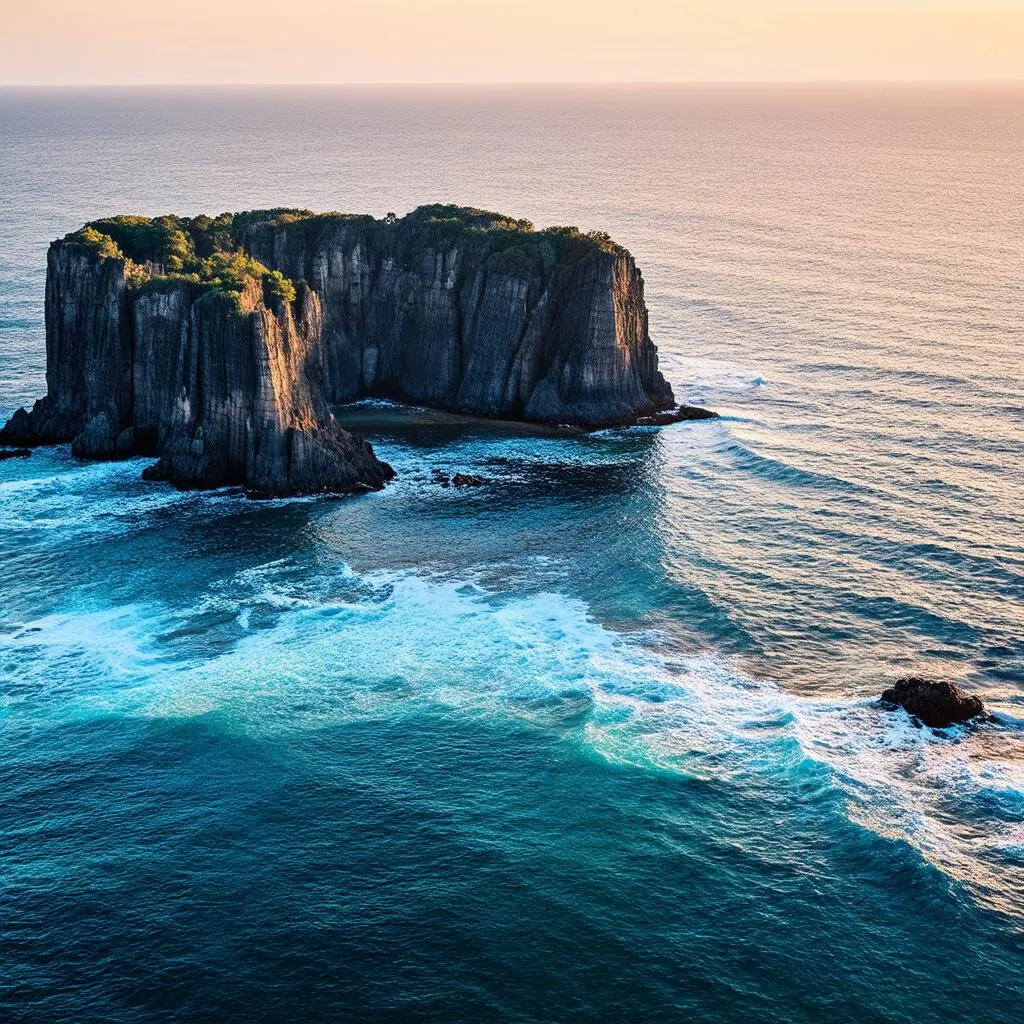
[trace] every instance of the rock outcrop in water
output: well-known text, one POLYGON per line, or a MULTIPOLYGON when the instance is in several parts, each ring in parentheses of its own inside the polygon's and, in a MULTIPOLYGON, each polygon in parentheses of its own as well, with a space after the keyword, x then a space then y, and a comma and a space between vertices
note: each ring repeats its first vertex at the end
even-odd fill
POLYGON ((964 722, 984 714, 985 710, 982 700, 977 696, 966 694, 951 682, 930 680, 919 677, 906 677, 898 680, 893 686, 882 693, 882 700, 888 703, 901 706, 926 725, 936 728, 944 728, 956 723, 964 722))
POLYGON ((149 475, 187 488, 239 483, 260 494, 379 488, 392 474, 367 445, 338 426, 327 405, 373 395, 476 415, 595 427, 641 421, 673 408, 673 395, 657 367, 657 351, 649 337, 642 278, 631 256, 605 236, 558 228, 537 232, 525 221, 454 207, 423 207, 401 220, 281 210, 190 219, 122 217, 96 222, 50 246, 47 282, 47 395, 29 412, 19 409, 0 433, 0 443, 18 446, 71 441, 76 456, 109 459, 142 453, 160 456, 149 475))
POLYGON ((0 432, 0 442, 31 445, 70 441, 75 456, 100 460, 148 453, 161 458, 145 475, 187 488, 242 484, 253 494, 268 496, 327 491, 340 492, 381 487, 394 473, 374 456, 371 447, 343 430, 327 408, 319 381, 321 314, 320 300, 305 286, 293 289, 240 258, 225 257, 197 273, 163 274, 165 264, 133 262, 109 237, 88 229, 50 246, 47 283, 47 394, 29 413, 20 409, 0 432))

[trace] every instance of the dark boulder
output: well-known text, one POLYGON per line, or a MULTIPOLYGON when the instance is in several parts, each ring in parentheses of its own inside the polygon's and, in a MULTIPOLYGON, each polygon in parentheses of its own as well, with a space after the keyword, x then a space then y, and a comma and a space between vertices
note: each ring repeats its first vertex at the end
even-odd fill
POLYGON ((952 682, 931 680, 920 677, 905 677, 900 679, 891 687, 883 692, 881 700, 889 704, 901 706, 926 725, 936 728, 944 728, 985 714, 984 704, 979 697, 964 693, 952 682))
POLYGON ((680 405, 675 412, 676 421, 705 420, 719 418, 719 414, 711 410, 702 407, 686 405, 680 405))
POLYGON ((705 420, 719 418, 719 414, 711 410, 697 406, 681 405, 675 408, 636 417, 630 424, 636 426, 662 426, 685 421, 705 420))
POLYGON ((8 421, 0 429, 0 444, 19 445, 31 444, 36 440, 30 412, 23 408, 18 408, 8 421))
POLYGON ((486 485, 487 479, 474 474, 457 472, 453 474, 436 468, 431 475, 432 481, 444 488, 455 487, 477 487, 486 485))
POLYGON ((23 458, 31 456, 32 452, 30 448, 14 448, 10 449, 0 449, 0 461, 15 458, 23 458))

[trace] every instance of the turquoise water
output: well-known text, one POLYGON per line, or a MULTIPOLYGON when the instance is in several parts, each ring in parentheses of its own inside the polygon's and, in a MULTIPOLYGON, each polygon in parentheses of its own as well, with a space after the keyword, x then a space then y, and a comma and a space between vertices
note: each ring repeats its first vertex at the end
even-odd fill
POLYGON ((1024 93, 1010 89, 824 92, 693 90, 0 93, 0 414, 44 391, 42 305, 46 242, 89 218, 120 211, 192 213, 284 204, 382 213, 448 199, 610 232, 633 251, 645 274, 653 334, 678 397, 719 408, 723 420, 574 437, 368 404, 341 412, 400 473, 386 491, 356 499, 250 502, 237 493, 185 494, 140 480, 144 461, 84 465, 60 447, 0 464, 1 924, 0 1008, 10 1021, 526 1021, 1019 1022, 1024 972, 1024 323, 1024 93), (919 729, 874 702, 885 682, 912 668, 949 676, 988 695, 995 722, 944 732, 919 729), (487 487, 447 490, 431 482, 432 469, 480 473, 487 487))

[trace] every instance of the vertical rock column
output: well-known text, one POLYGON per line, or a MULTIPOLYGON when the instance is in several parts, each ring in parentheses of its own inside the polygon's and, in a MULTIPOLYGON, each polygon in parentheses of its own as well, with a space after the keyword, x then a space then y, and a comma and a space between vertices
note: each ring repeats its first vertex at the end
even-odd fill
POLYGON ((87 245, 57 241, 49 247, 46 292, 47 395, 36 402, 30 414, 20 409, 0 433, 0 443, 45 444, 72 441, 75 453, 85 457, 106 458, 130 450, 131 436, 123 431, 132 421, 132 345, 126 293, 125 260, 99 257, 87 245))

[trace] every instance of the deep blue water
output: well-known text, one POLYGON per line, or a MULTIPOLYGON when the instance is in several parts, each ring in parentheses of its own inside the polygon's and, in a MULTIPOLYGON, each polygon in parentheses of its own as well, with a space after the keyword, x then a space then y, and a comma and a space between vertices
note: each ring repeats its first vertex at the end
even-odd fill
POLYGON ((45 391, 42 309, 46 243, 89 218, 116 212, 193 213, 282 205, 399 214, 426 201, 455 201, 613 233, 644 269, 653 334, 678 397, 719 408, 723 420, 573 438, 373 405, 343 411, 400 473, 384 492, 355 499, 252 502, 237 493, 183 494, 139 479, 144 461, 85 465, 61 447, 0 464, 0 930, 0 1018, 14 1022, 399 1021, 1020 1022, 1024 969, 1024 91, 1004 89, 418 91, 0 92, 0 415, 45 391), (911 668, 947 676, 987 695, 995 722, 944 732, 919 729, 874 702, 887 681, 911 668), (479 472, 487 487, 445 490, 430 480, 433 468, 479 472))

